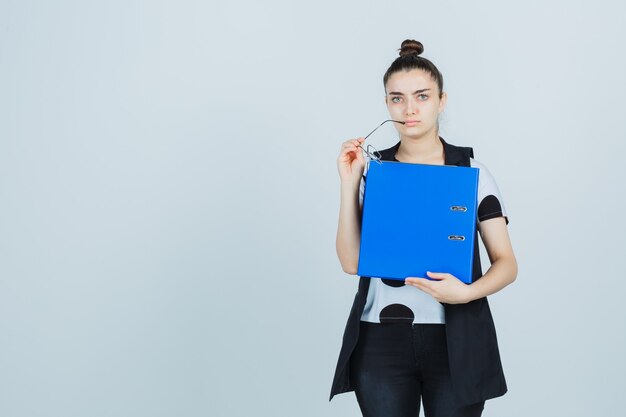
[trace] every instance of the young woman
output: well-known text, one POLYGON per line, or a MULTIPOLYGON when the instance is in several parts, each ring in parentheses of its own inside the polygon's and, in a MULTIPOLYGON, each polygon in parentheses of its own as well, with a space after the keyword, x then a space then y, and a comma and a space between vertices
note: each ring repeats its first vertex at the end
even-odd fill
MULTIPOLYGON (((472 148, 452 145, 439 136, 438 116, 445 108, 447 96, 443 89, 443 77, 432 62, 420 56, 424 49, 421 42, 406 40, 401 44, 400 54, 384 75, 385 102, 392 120, 406 123, 394 123, 401 140, 393 147, 380 151, 380 160, 424 164, 470 166, 479 168, 477 231, 475 238, 472 283, 467 285, 446 271, 429 272, 427 277, 408 277, 403 281, 360 276, 358 290, 347 322, 330 396, 353 390, 363 415, 370 417, 403 417, 419 415, 421 400, 426 417, 460 417, 481 416, 485 400, 503 395, 508 391, 501 363, 495 329, 487 298, 514 281, 517 274, 517 265, 507 230, 508 219, 497 184, 485 165, 474 159, 472 148), (492 264, 483 276, 481 268, 477 236, 479 232, 492 264)), ((341 200, 336 245, 337 253, 343 269, 347 273, 356 275, 359 255, 361 214, 365 184, 364 137, 344 141, 337 162, 341 183, 341 200)))

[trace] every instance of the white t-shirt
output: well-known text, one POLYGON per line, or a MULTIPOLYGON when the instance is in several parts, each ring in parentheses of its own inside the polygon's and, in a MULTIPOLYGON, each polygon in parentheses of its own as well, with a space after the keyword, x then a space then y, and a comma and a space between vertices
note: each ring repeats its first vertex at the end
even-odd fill
MULTIPOLYGON (((418 323, 445 323, 445 307, 429 294, 415 287, 405 285, 402 280, 383 279, 371 277, 366 303, 360 320, 377 323, 401 322, 418 323)), ((508 226, 509 221, 500 192, 495 180, 485 165, 470 157, 470 165, 479 169, 477 217, 479 222, 496 217, 504 217, 508 226)), ((365 187, 365 171, 360 183, 359 203, 362 209, 365 187)))

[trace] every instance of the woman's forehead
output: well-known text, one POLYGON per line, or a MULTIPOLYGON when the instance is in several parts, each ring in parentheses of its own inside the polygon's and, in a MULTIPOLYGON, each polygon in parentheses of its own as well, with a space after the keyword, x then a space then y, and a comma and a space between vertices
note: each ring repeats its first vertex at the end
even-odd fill
POLYGON ((392 74, 388 80, 387 85, 387 91, 397 91, 410 94, 415 91, 428 88, 432 89, 436 87, 436 83, 432 78, 429 73, 419 69, 415 69, 410 71, 399 71, 392 74))

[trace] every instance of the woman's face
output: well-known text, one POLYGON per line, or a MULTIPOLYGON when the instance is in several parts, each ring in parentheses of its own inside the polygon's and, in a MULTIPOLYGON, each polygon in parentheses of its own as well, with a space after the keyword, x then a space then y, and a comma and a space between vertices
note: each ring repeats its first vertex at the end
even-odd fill
POLYGON ((385 101, 390 115, 393 120, 404 121, 408 123, 404 124, 393 123, 402 137, 415 138, 420 138, 437 131, 437 122, 439 114, 443 111, 448 97, 444 92, 440 100, 437 82, 432 79, 429 73, 419 69, 408 71, 399 71, 392 74, 387 83, 385 101))

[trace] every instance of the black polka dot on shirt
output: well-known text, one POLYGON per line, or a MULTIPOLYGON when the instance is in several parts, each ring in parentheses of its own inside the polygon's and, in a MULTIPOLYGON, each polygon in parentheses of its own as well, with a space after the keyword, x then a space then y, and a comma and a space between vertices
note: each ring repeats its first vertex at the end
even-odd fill
POLYGON ((391 287, 401 287, 405 285, 405 284, 404 280, 390 279, 381 279, 382 282, 387 285, 391 287))
POLYGON ((403 322, 412 323, 414 319, 414 313, 410 308, 405 305, 401 304, 390 304, 383 308, 380 313, 379 317, 380 323, 399 323, 403 322))

